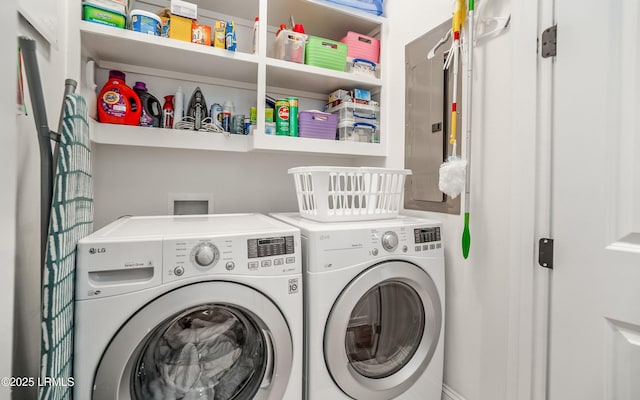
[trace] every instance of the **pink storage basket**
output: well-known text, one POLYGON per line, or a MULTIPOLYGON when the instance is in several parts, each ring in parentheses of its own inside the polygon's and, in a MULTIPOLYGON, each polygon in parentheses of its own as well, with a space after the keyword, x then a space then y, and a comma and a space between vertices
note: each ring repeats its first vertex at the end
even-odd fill
POLYGON ((355 32, 349 31, 345 37, 340 40, 340 41, 348 45, 347 56, 348 58, 369 60, 377 64, 379 63, 380 47, 380 40, 364 35, 355 32))

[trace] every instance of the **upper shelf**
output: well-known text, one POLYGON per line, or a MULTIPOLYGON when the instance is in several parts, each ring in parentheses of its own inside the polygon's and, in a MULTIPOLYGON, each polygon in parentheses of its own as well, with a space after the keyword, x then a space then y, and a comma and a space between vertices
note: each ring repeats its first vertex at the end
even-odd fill
POLYGON ((385 19, 356 9, 338 5, 322 0, 268 0, 268 25, 277 26, 281 23, 288 23, 290 15, 294 17, 296 23, 302 23, 307 34, 333 40, 339 40, 349 31, 357 32, 365 35, 378 32, 385 19))
POLYGON ((233 52, 222 49, 166 38, 147 35, 129 30, 115 28, 85 21, 80 21, 80 28, 83 50, 99 64, 101 61, 154 68, 170 71, 178 71, 184 73, 242 82, 257 83, 258 57, 254 55, 238 52, 233 52))

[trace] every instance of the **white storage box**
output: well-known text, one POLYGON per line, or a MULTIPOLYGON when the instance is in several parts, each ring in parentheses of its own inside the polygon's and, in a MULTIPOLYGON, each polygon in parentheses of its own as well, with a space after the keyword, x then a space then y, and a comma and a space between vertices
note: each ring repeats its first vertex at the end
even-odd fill
POLYGON ((346 72, 367 76, 374 78, 376 77, 376 73, 377 63, 363 59, 356 58, 356 59, 351 58, 347 58, 346 68, 346 72))
POLYGON ((411 174, 411 170, 397 169, 354 167, 329 167, 316 166, 292 168, 288 171, 294 178, 300 215, 311 220, 323 222, 354 221, 364 220, 385 219, 397 217, 401 205, 405 179, 406 175, 411 174))
POLYGON ((344 101, 333 107, 330 103, 326 108, 326 112, 337 114, 340 122, 369 122, 374 124, 378 124, 379 106, 375 105, 357 103, 349 101, 344 101))
POLYGON ((305 57, 305 45, 307 40, 307 36, 308 35, 288 30, 283 30, 279 32, 273 45, 272 52, 272 56, 278 59, 300 63, 304 63, 305 57))
POLYGON ((339 123, 338 126, 337 140, 345 140, 372 143, 379 143, 379 137, 378 126, 376 123, 368 122, 361 122, 345 121, 339 123))

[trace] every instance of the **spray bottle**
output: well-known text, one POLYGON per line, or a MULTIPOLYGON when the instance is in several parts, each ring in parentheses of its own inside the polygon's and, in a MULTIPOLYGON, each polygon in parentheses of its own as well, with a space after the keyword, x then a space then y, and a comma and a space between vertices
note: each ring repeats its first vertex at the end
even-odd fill
POLYGON ((183 119, 184 113, 184 95, 181 86, 179 86, 175 94, 174 101, 174 115, 173 128, 175 128, 177 123, 178 123, 183 119))

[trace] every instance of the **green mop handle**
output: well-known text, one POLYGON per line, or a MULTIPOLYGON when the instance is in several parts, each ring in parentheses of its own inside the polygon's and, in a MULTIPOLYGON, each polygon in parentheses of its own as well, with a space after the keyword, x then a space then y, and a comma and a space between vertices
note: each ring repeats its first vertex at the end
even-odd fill
POLYGON ((469 41, 467 48, 468 55, 467 72, 467 81, 466 118, 466 156, 467 160, 465 186, 465 207, 464 226, 462 238, 462 248, 463 256, 466 260, 469 255, 471 240, 471 236, 469 226, 470 212, 469 214, 471 200, 470 195, 470 177, 471 155, 470 139, 471 129, 471 115, 472 93, 472 79, 473 51, 474 29, 474 0, 469 0, 468 7, 469 12, 468 25, 469 33, 468 37, 469 41))

